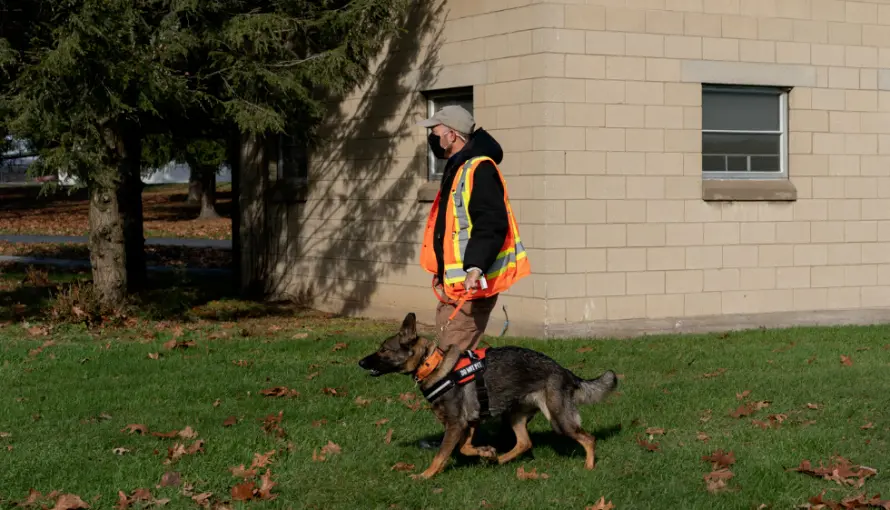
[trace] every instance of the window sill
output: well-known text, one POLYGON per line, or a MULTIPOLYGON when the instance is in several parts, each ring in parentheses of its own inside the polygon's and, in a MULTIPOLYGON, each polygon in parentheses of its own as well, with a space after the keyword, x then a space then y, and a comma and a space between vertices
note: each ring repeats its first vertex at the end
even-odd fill
POLYGON ((709 179, 702 179, 702 200, 708 201, 797 201, 797 190, 791 181, 787 179, 761 180, 752 180, 730 179, 725 180, 709 179))
POLYGON ((417 202, 424 203, 433 203, 438 193, 440 187, 440 183, 431 181, 421 185, 417 192, 417 202))
POLYGON ((292 181, 281 181, 271 184, 267 196, 269 200, 274 203, 301 203, 307 201, 308 193, 308 183, 304 180, 294 180, 292 181))

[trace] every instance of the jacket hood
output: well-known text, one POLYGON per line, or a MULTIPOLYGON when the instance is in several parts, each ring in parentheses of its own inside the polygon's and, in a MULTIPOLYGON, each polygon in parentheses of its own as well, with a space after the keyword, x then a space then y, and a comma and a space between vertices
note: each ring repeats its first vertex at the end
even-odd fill
POLYGON ((503 151, 499 143, 484 129, 480 128, 470 135, 470 138, 465 147, 459 152, 457 164, 461 164, 470 159, 475 157, 486 156, 490 158, 497 164, 501 163, 503 156, 503 151))

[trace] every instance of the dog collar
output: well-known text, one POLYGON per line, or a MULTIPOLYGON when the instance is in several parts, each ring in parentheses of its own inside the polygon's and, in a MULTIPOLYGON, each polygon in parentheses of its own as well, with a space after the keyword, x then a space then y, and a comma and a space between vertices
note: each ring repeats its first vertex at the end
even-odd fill
POLYGON ((437 368, 444 358, 444 354, 442 350, 436 347, 432 353, 425 358, 415 373, 415 380, 419 383, 431 375, 433 371, 437 368))

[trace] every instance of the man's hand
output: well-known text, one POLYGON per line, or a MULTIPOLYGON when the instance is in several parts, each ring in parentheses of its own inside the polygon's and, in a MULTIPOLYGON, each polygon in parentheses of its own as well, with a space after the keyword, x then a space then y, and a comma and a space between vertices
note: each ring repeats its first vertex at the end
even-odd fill
POLYGON ((467 272, 467 276, 464 283, 465 289, 469 291, 474 289, 478 286, 478 282, 482 275, 482 271, 477 268, 472 268, 467 272))

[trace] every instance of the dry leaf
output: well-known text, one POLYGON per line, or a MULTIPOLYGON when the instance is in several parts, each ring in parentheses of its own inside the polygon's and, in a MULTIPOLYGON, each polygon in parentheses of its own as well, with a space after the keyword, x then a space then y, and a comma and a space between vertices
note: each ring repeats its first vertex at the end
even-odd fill
POLYGON ((338 342, 333 346, 332 351, 332 352, 336 352, 347 348, 348 344, 342 342, 338 342))
POLYGON ((711 455, 701 457, 703 461, 712 463, 713 470, 717 470, 728 467, 736 462, 733 451, 725 452, 721 449, 714 451, 711 455))
POLYGON ((244 463, 239 466, 231 467, 229 469, 233 476, 236 477, 245 479, 250 478, 256 476, 256 470, 252 469, 246 469, 244 463))
POLYGON ((150 434, 155 437, 167 439, 171 439, 177 437, 179 433, 178 429, 167 433, 153 432, 150 434))
POLYGON ((391 471, 396 471, 405 472, 412 471, 416 468, 414 464, 408 464, 404 462, 399 462, 391 467, 391 471))
POLYGON ((289 389, 283 386, 274 387, 265 389, 260 391, 260 395, 271 397, 297 397, 301 394, 297 390, 289 389))
POLYGON ((871 422, 869 422, 859 428, 862 430, 866 430, 870 429, 874 427, 874 424, 871 422))
POLYGON ((56 500, 55 505, 51 510, 71 510, 88 509, 91 507, 83 501, 79 496, 72 494, 63 494, 56 500))
POLYGON ((393 431, 392 427, 387 432, 384 439, 385 444, 390 444, 392 439, 393 431))
POLYGON ((271 481, 271 472, 268 468, 265 473, 261 476, 260 481, 260 486, 258 490, 258 495, 260 499, 269 500, 273 500, 277 498, 277 495, 271 493, 272 488, 278 483, 271 481))
POLYGON ((233 426, 238 423, 236 422, 238 421, 236 416, 233 415, 228 417, 224 420, 223 425, 225 427, 229 427, 233 426))
POLYGON ((255 484, 254 482, 246 482, 234 486, 231 490, 231 496, 234 501, 248 501, 252 499, 254 494, 255 484))
POLYGON ((614 504, 610 501, 606 502, 604 497, 601 497, 594 505, 588 506, 584 510, 612 510, 615 508, 614 504))
POLYGON ((664 435, 666 431, 662 428, 650 427, 645 430, 646 435, 647 434, 652 435, 664 435))
POLYGON ((739 400, 743 400, 748 397, 751 393, 751 390, 746 390, 744 391, 736 394, 736 398, 739 400))
POLYGON ((254 458, 251 465, 251 468, 261 468, 265 467, 271 463, 271 458, 276 452, 274 449, 263 454, 255 453, 254 458))
POLYGON ((519 480, 529 480, 548 479, 549 475, 545 473, 537 473, 536 468, 534 468, 530 471, 525 471, 524 465, 518 468, 516 473, 519 480))
POLYGON ((186 426, 186 427, 178 432, 178 436, 184 439, 195 439, 198 435, 190 426, 186 426))
POLYGON ((840 361, 842 365, 847 366, 852 366, 853 362, 851 358, 847 356, 843 355, 840 356, 840 361))
POLYGON ((154 360, 158 360, 160 356, 160 353, 156 353, 158 352, 154 353, 150 353, 148 354, 148 358, 154 360))
POLYGON ((651 443, 640 437, 637 437, 636 442, 642 447, 647 450, 651 452, 656 452, 659 448, 659 443, 651 443))
POLYGON ((120 455, 121 456, 125 454, 130 452, 130 450, 126 448, 121 447, 117 447, 112 450, 116 455, 120 455))
POLYGON ((142 424, 130 424, 120 430, 123 432, 128 430, 130 434, 137 433, 143 435, 147 434, 149 430, 148 427, 142 424))
POLYGON ((813 467, 809 460, 803 460, 798 467, 789 469, 789 471, 795 471, 829 480, 834 481, 840 485, 844 484, 856 487, 861 488, 867 478, 877 475, 877 470, 869 467, 853 465, 850 461, 842 457, 835 456, 830 464, 826 466, 820 461, 819 467, 813 467))
POLYGON ((306 376, 306 380, 311 380, 320 375, 320 372, 316 372, 318 371, 311 373, 306 376))
POLYGON ((703 432, 698 432, 697 435, 697 440, 704 442, 708 442, 710 438, 709 437, 708 435, 703 432))
POLYGON ((335 388, 326 387, 322 389, 322 392, 327 395, 334 396, 344 396, 347 394, 344 390, 335 388))
POLYGON ((591 352, 593 349, 592 347, 586 346, 585 347, 581 347, 576 350, 576 352, 581 353, 591 352))
POLYGON ((362 398, 363 397, 359 396, 354 400, 354 403, 358 406, 362 407, 366 406, 370 404, 370 400, 362 398))
POLYGON ((341 453, 341 447, 334 443, 329 440, 325 446, 321 448, 321 455, 332 455, 341 453))
POLYGON ((389 422, 390 420, 386 418, 383 418, 375 422, 375 424, 378 428, 383 425, 389 422))
POLYGON ((213 494, 212 492, 205 492, 200 494, 191 496, 193 501, 200 506, 204 507, 209 506, 209 501, 213 494))
POLYGON ((820 409, 820 406, 817 404, 811 403, 807 403, 807 407, 810 409, 816 410, 820 409))
POLYGON ((708 422, 711 418, 712 410, 709 409, 704 412, 700 418, 700 423, 704 423, 708 422))
POLYGON ((212 406, 214 407, 218 407, 221 405, 221 401, 220 399, 216 399, 213 403, 212 406))
POLYGON ((179 473, 175 472, 166 472, 162 477, 160 484, 161 487, 173 486, 174 487, 179 486, 181 482, 181 477, 179 473))
POLYGON ((322 419, 320 420, 315 420, 311 423, 313 428, 318 428, 328 423, 326 419, 322 419))
POLYGON ((708 492, 715 493, 725 490, 727 486, 727 481, 735 475, 727 469, 719 469, 707 474, 703 476, 708 492))
POLYGON ((718 368, 716 371, 709 373, 702 374, 704 378, 711 378, 719 376, 725 373, 728 370, 725 368, 718 368))

